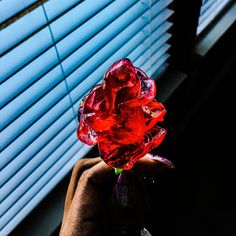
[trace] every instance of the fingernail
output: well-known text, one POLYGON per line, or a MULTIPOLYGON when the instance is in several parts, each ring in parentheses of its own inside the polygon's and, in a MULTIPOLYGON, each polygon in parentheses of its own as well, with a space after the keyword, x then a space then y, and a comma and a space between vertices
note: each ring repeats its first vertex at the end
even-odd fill
POLYGON ((155 155, 155 156, 149 153, 145 156, 148 158, 152 160, 154 160, 160 162, 167 168, 174 169, 175 167, 175 165, 169 160, 163 157, 161 157, 157 155, 155 155))
POLYGON ((134 176, 130 173, 123 171, 118 177, 116 185, 115 184, 115 189, 116 199, 118 203, 121 207, 132 207, 135 203, 135 183, 134 176))

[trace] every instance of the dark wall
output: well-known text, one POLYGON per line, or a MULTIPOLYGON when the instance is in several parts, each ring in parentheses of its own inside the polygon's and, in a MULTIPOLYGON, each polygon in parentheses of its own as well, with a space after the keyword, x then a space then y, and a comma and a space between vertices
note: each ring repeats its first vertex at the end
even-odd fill
POLYGON ((174 171, 163 172, 157 179, 156 184, 150 186, 153 206, 153 213, 149 220, 153 235, 167 236, 166 235, 190 236, 199 235, 197 236, 236 235, 235 222, 236 198, 234 193, 236 176, 235 165, 236 164, 235 151, 236 132, 235 125, 236 120, 234 115, 235 105, 235 90, 234 81, 236 78, 236 49, 234 45, 235 39, 235 25, 208 54, 205 58, 202 58, 190 72, 188 77, 181 87, 172 96, 166 104, 168 111, 165 124, 169 131, 165 141, 159 151, 163 155, 172 160, 177 165, 174 171))

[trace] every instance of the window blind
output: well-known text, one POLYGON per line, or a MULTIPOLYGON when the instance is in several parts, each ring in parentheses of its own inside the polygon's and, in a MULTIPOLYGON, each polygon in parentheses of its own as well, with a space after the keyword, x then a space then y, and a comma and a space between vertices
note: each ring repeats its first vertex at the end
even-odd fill
POLYGON ((159 69, 167 67, 168 51, 171 46, 169 42, 171 35, 169 30, 173 24, 168 20, 174 12, 168 8, 173 0, 132 0, 128 1, 122 0, 113 1, 109 0, 97 1, 89 0, 81 1, 77 0, 67 1, 53 0, 45 1, 32 1, 2 0, 0 4, 1 13, 0 54, 0 79, 1 83, 0 100, 1 112, 0 127, 1 131, 0 182, 1 189, 0 194, 0 232, 4 235, 10 233, 24 218, 56 185, 71 169, 77 160, 87 153, 91 149, 77 140, 76 131, 78 123, 77 118, 77 110, 82 97, 96 84, 100 82, 104 73, 114 61, 127 57, 131 59, 135 65, 146 71, 150 76, 159 69), (37 2, 37 7, 31 7, 37 2), (14 17, 14 21, 10 20, 14 17))
POLYGON ((230 2, 230 0, 202 0, 202 4, 200 14, 197 31, 197 34, 200 34, 214 19, 226 5, 226 4, 230 2))

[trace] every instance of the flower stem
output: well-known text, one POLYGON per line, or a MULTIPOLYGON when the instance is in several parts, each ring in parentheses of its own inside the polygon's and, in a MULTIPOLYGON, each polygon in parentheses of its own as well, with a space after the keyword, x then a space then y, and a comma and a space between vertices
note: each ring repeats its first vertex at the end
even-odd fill
POLYGON ((122 169, 114 168, 116 176, 117 174, 118 176, 121 172, 122 174, 122 169))

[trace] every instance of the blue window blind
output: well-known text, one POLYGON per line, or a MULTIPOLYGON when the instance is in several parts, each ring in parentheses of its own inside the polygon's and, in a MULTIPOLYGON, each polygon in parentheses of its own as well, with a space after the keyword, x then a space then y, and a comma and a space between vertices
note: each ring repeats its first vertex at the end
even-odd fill
POLYGON ((104 73, 114 61, 127 57, 144 70, 151 76, 156 71, 167 66, 168 52, 170 47, 169 40, 171 35, 169 30, 173 24, 168 20, 174 12, 168 8, 173 0, 132 0, 128 1, 122 0, 113 1, 109 0, 98 1, 88 0, 82 1, 78 0, 64 1, 57 0, 41 1, 31 1, 1 0, 0 5, 1 12, 0 55, 0 79, 1 83, 0 100, 1 112, 0 127, 1 131, 0 182, 1 189, 0 196, 0 235, 9 234, 23 219, 55 186, 71 169, 77 160, 91 149, 77 140, 76 131, 78 123, 77 118, 77 108, 83 96, 96 84, 100 82, 104 73))
POLYGON ((0 22, 2 22, 6 20, 20 12, 28 7, 34 3, 38 1, 36 0, 23 0, 19 1, 13 0, 2 0, 0 3, 0 22))
POLYGON ((200 34, 214 19, 226 5, 226 4, 230 2, 230 0, 202 0, 202 4, 200 14, 197 31, 197 34, 200 34))

